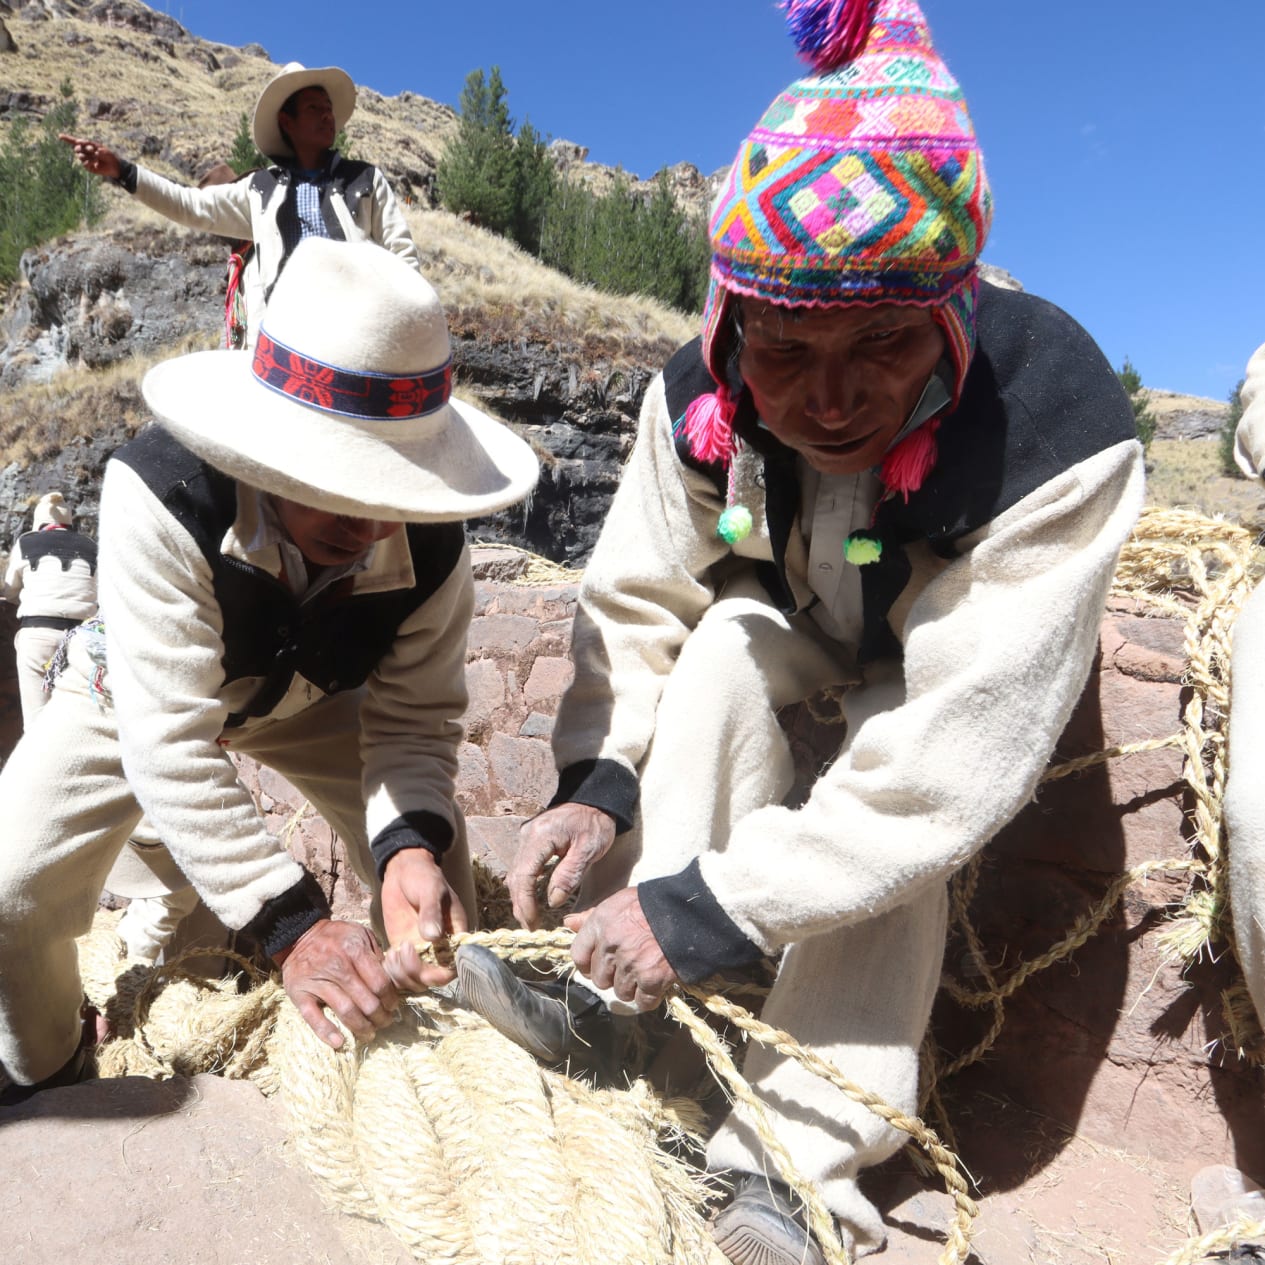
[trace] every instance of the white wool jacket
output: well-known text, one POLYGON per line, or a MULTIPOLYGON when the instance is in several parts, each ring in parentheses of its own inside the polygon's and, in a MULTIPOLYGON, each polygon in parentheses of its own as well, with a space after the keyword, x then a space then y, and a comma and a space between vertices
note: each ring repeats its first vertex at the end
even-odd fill
POLYGON ((1236 430, 1234 455, 1237 464, 1247 476, 1259 478, 1265 473, 1265 343, 1251 357, 1240 393, 1243 411, 1236 430))
MULTIPOLYGON (((1030 797, 1086 680, 1118 552, 1142 508, 1142 455, 1127 399, 1107 362, 1087 334, 1059 309, 1032 296, 983 286, 978 313, 978 346, 960 404, 941 421, 937 465, 918 493, 879 504, 872 533, 883 542, 882 559, 861 568, 865 632, 839 653, 851 665, 903 661, 905 701, 864 721, 801 808, 765 807, 737 823, 724 850, 705 854, 680 873, 641 883, 638 894, 653 931, 677 971, 694 979, 808 936, 877 915, 947 877, 990 839, 1030 797)), ((723 473, 695 460, 675 433, 689 400, 711 388, 696 342, 682 350, 646 394, 636 445, 582 585, 572 644, 577 676, 561 704, 553 741, 561 778, 557 798, 601 807, 627 829, 636 810, 636 771, 650 746, 660 692, 684 642, 734 570, 755 569, 774 604, 789 614, 812 605, 795 458, 746 414, 736 423, 759 470, 737 497, 758 511, 752 535, 732 548, 715 535, 725 502, 723 473)), ((682 775, 713 779, 720 771, 698 767, 682 775)))
POLYGON ((49 626, 70 626, 91 617, 97 606, 97 547, 95 541, 71 528, 58 527, 22 534, 15 543, 9 558, 3 582, 3 595, 7 601, 18 603, 18 619, 43 621, 49 626))
MULTIPOLYGON (((254 346, 266 301, 289 255, 279 221, 292 185, 292 173, 284 165, 265 169, 231 183, 196 189, 170 181, 139 165, 128 165, 120 182, 145 205, 185 227, 255 243, 255 253, 243 276, 247 310, 247 346, 254 346)), ((337 240, 376 242, 420 269, 420 258, 401 209, 383 173, 373 165, 347 160, 333 153, 321 209, 328 235, 337 240)))
POLYGON ((365 686, 360 712, 366 830, 379 872, 400 847, 424 846, 439 855, 454 837, 457 753, 467 699, 464 669, 467 631, 473 608, 473 584, 462 524, 411 525, 375 545, 366 568, 341 580, 338 590, 302 606, 279 580, 283 564, 278 544, 248 547, 259 538, 258 496, 239 495, 239 484, 201 462, 153 425, 107 463, 100 509, 100 603, 123 768, 137 799, 183 871, 215 914, 230 928, 248 928, 273 953, 329 912, 315 885, 266 828, 225 749, 239 733, 314 706, 331 692, 365 686))

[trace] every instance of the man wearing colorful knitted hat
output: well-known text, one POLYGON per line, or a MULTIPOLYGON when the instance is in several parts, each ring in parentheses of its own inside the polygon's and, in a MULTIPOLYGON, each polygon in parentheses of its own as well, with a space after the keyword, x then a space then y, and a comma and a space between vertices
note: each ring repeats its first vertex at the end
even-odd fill
MULTIPOLYGON (((510 882, 518 918, 538 921, 536 882, 554 856, 548 903, 580 895, 573 958, 599 997, 575 984, 562 995, 526 984, 478 950, 460 950, 457 970, 467 997, 496 1024, 544 1057, 576 1057, 617 1003, 649 1009, 676 980, 695 981, 777 957, 779 972, 762 1016, 902 1113, 917 1113, 918 1056, 944 953, 946 880, 1029 801, 1087 677, 1116 557, 1142 504, 1142 459, 1128 402, 1101 351, 1071 318, 1043 300, 981 283, 976 266, 992 216, 988 183, 962 93, 938 56, 914 0, 790 4, 791 26, 816 70, 781 93, 743 144, 712 215, 712 283, 701 338, 677 353, 645 397, 637 443, 582 586, 574 633, 575 679, 560 708, 553 741, 561 779, 553 806, 525 827, 510 882), (839 745, 803 800, 792 799, 794 764, 776 710, 825 692, 843 698, 839 745)), ((734 1179, 735 1198, 716 1223, 718 1245, 738 1265, 817 1262, 835 1232, 851 1254, 881 1245, 883 1221, 856 1184, 859 1172, 896 1152, 904 1136, 795 1061, 753 1044, 744 1073, 766 1107, 768 1131, 735 1110, 710 1138, 708 1165, 734 1179), (787 1187, 777 1151, 790 1157, 800 1189, 814 1188, 833 1218, 809 1218, 787 1187)))

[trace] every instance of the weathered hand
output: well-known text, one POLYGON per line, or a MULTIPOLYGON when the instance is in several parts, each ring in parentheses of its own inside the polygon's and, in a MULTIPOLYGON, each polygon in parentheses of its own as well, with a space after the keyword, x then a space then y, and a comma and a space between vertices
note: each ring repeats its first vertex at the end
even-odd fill
POLYGON ((639 1011, 657 1007, 667 989, 679 980, 663 953, 644 915, 636 888, 621 889, 591 910, 567 916, 565 924, 577 932, 572 948, 572 956, 578 968, 599 988, 613 988, 617 997, 636 1006, 639 1011))
POLYGON ((559 907, 575 894, 588 867, 608 852, 615 837, 615 823, 607 813, 587 805, 567 803, 547 810, 524 824, 513 864, 507 878, 514 916, 523 928, 534 929, 540 924, 536 885, 548 862, 555 855, 561 858, 550 879, 546 898, 551 909, 559 907))
POLYGON ((67 134, 59 134, 59 139, 73 147, 75 160, 91 173, 107 179, 118 179, 121 172, 120 162, 116 154, 106 146, 89 140, 73 137, 67 134))
POLYGON ((344 1036, 323 1012, 327 1005, 360 1041, 370 1040, 376 1031, 392 1023, 399 1001, 397 991, 383 966, 381 949, 370 931, 356 923, 327 919, 315 924, 296 941, 282 965, 282 978, 287 994, 316 1035, 336 1050, 343 1045, 344 1036))
POLYGON ((425 848, 409 848, 396 853, 387 864, 382 886, 382 905, 384 925, 391 946, 386 955, 386 967, 393 981, 402 991, 417 992, 446 983, 454 977, 456 971, 434 964, 424 963, 417 952, 416 940, 436 941, 451 933, 468 931, 467 915, 456 893, 448 883, 438 861, 425 848))

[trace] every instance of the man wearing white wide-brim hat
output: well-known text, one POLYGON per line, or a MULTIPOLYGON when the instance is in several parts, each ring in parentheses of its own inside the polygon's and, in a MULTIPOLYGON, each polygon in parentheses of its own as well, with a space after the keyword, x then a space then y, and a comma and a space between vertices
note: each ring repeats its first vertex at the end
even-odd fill
POLYGON ((248 930, 281 967, 286 990, 315 1031, 335 1047, 342 1039, 322 1009, 329 1006, 360 1039, 389 1022, 400 985, 442 984, 450 973, 422 965, 408 941, 466 928, 473 886, 453 787, 466 697, 464 660, 474 592, 461 520, 512 504, 530 492, 539 471, 529 446, 500 423, 451 396, 451 349, 438 297, 414 269, 373 245, 303 242, 277 288, 254 352, 205 351, 163 362, 145 375, 143 395, 158 420, 113 456, 100 498, 100 623, 73 634, 41 725, 20 742, 0 776, 9 814, 0 848, 0 1063, 18 1091, 76 1080, 84 1073, 74 937, 88 930, 105 876, 144 811, 201 898, 228 928, 248 930), (247 753, 290 779, 343 838, 357 873, 374 890, 374 921, 390 952, 360 925, 334 920, 319 886, 267 831, 229 756, 247 753))
POLYGON ((253 113, 252 132, 256 147, 272 165, 233 182, 194 189, 163 178, 96 141, 64 135, 60 138, 73 146, 76 159, 89 171, 118 184, 147 206, 183 226, 255 243, 243 277, 247 316, 246 347, 253 347, 270 293, 298 242, 307 236, 378 243, 418 268, 420 258, 401 210, 383 173, 371 164, 345 158, 334 149, 335 139, 354 111, 357 90, 346 72, 336 67, 306 68, 296 62, 288 64, 264 86, 253 113))

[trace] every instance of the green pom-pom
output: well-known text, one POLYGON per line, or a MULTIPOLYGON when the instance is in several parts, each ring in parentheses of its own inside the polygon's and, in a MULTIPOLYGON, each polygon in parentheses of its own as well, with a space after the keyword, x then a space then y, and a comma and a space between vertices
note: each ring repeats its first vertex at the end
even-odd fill
POLYGON ((746 538, 751 532, 753 525, 752 515, 745 506, 735 505, 726 509, 719 518, 717 528, 717 535, 727 543, 732 545, 746 538))
POLYGON ((878 561, 882 554, 882 541, 859 531, 848 536, 844 543, 844 556, 846 561, 856 566, 861 566, 878 561))

